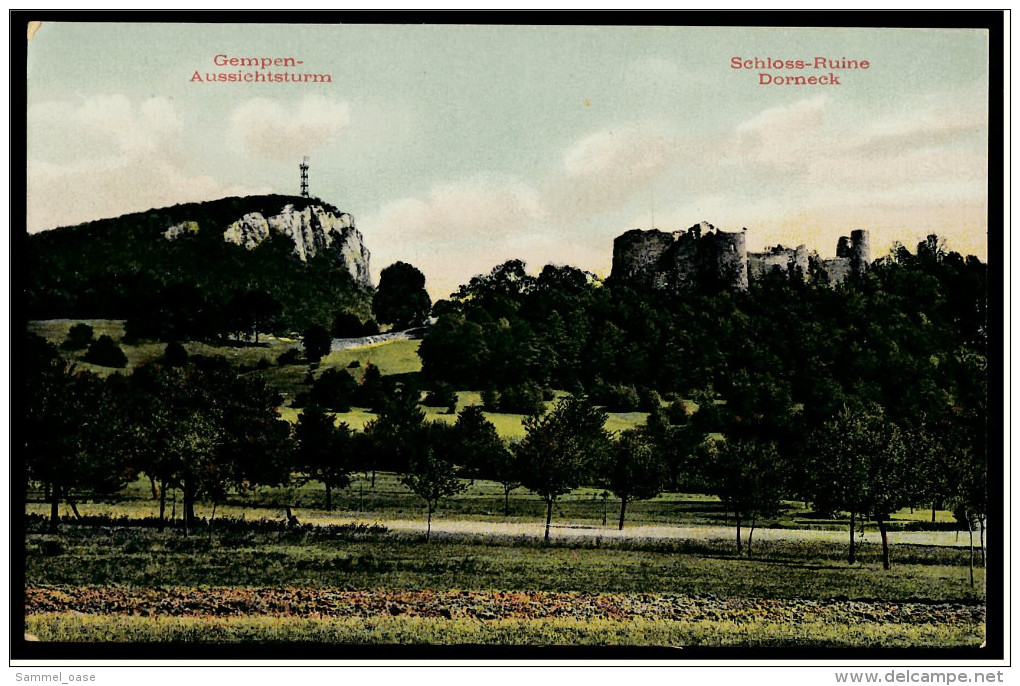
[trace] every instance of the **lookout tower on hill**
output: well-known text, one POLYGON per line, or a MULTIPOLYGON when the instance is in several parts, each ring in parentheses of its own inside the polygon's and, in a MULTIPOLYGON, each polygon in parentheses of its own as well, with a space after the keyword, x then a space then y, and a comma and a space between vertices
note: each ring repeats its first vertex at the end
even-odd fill
POLYGON ((308 157, 304 157, 302 162, 299 166, 300 172, 300 195, 305 198, 309 198, 308 183, 308 171, 309 167, 308 162, 308 157))

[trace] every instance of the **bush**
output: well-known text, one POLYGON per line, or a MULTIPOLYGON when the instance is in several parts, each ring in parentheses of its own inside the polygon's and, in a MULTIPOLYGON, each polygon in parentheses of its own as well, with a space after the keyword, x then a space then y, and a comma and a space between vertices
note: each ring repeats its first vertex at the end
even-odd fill
POLYGON ((333 321, 331 331, 332 336, 336 338, 354 338, 364 336, 366 328, 358 316, 350 312, 342 311, 337 314, 333 321))
POLYGON ((301 357, 300 352, 297 348, 289 348, 278 356, 277 363, 280 366, 293 365, 299 363, 301 357))
POLYGON ((499 394, 495 389, 489 388, 481 391, 481 398, 484 409, 490 412, 499 412, 499 394))
POLYGON ((643 412, 651 412, 655 411, 661 407, 661 399, 658 393, 654 390, 646 386, 639 386, 637 389, 637 395, 639 399, 639 410, 643 412))
POLYGON ((423 404, 429 407, 452 407, 456 405, 457 401, 457 396, 452 387, 439 381, 432 390, 428 392, 423 404))
POLYGON ((163 360, 168 365, 178 367, 186 365, 189 357, 188 352, 180 342, 171 342, 166 345, 163 360))
POLYGON ((541 413, 545 408, 543 400, 543 390, 538 384, 532 381, 527 381, 523 383, 506 387, 499 390, 498 399, 499 412, 507 413, 526 414, 541 413))
POLYGON ((616 412, 630 412, 637 411, 641 405, 638 393, 634 387, 621 384, 612 384, 604 382, 599 379, 593 384, 589 398, 596 404, 604 407, 607 411, 616 412))
POLYGON ((63 348, 71 350, 81 350, 87 348, 94 341, 94 330, 89 324, 79 323, 72 326, 69 331, 67 338, 62 345, 63 348))
POLYGON ((115 343, 111 337, 107 335, 103 335, 91 344, 84 358, 88 362, 100 366, 116 368, 122 368, 126 367, 128 361, 126 356, 119 346, 115 343))
POLYGON ((326 369, 313 384, 308 394, 309 401, 334 412, 350 412, 351 405, 358 388, 356 381, 347 371, 335 369, 326 369))

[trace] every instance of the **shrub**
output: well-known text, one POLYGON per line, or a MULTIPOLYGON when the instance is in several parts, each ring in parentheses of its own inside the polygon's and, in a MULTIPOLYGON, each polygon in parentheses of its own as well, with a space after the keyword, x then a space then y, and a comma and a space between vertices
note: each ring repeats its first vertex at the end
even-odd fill
POLYGON ((94 341, 94 330, 90 325, 83 323, 79 323, 72 326, 69 330, 67 338, 62 345, 63 348, 71 350, 81 350, 87 348, 94 341))
POLYGON ((543 390, 538 384, 532 381, 525 382, 499 389, 498 398, 499 411, 504 413, 533 414, 542 412, 545 408, 543 400, 543 390))
POLYGON ((661 399, 658 393, 654 390, 646 386, 639 386, 637 389, 637 394, 639 401, 639 405, 638 409, 643 412, 652 412, 661 407, 661 399))
POLYGON ((432 390, 428 392, 423 404, 429 407, 451 407, 456 405, 457 401, 457 396, 452 387, 439 381, 432 390))
POLYGON ((128 361, 126 356, 119 346, 115 343, 111 337, 107 335, 103 335, 89 346, 88 350, 84 358, 89 363, 101 366, 117 368, 122 368, 126 367, 128 361))
POLYGON ((277 363, 279 366, 283 366, 297 364, 300 359, 300 351, 296 348, 289 348, 278 356, 277 363))
POLYGON ((632 412, 638 410, 641 404, 638 393, 634 387, 621 384, 612 384, 597 380, 592 387, 590 398, 593 402, 612 412, 632 412))
POLYGON ((358 388, 357 384, 353 377, 345 370, 333 369, 326 369, 314 383, 308 394, 308 399, 326 409, 337 412, 348 412, 358 388))
POLYGON ((349 312, 344 311, 337 313, 332 323, 331 332, 332 336, 336 338, 353 338, 365 335, 365 327, 358 316, 349 312))
POLYGON ((177 367, 186 365, 189 357, 188 352, 180 342, 171 342, 166 345, 163 359, 167 365, 177 367))
POLYGON ((489 388, 481 391, 481 398, 484 409, 490 412, 499 412, 499 394, 495 389, 489 388))

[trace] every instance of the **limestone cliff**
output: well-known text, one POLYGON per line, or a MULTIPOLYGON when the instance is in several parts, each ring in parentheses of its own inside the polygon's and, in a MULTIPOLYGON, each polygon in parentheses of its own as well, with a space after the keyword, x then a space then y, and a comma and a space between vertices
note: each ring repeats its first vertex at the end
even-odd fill
MULTIPOLYGON (((333 255, 342 262, 357 284, 369 287, 372 285, 369 267, 370 254, 364 243, 351 215, 324 204, 312 202, 299 208, 290 202, 277 211, 254 211, 246 213, 221 230, 224 241, 252 250, 274 234, 284 235, 294 243, 294 254, 304 263, 319 254, 333 255)), ((197 221, 185 220, 167 229, 163 235, 168 240, 175 240, 201 229, 197 221)))
POLYGON ((320 204, 310 204, 299 210, 292 204, 288 204, 278 213, 267 217, 261 212, 249 212, 223 230, 223 240, 252 249, 274 233, 283 235, 293 240, 295 253, 303 262, 321 253, 332 254, 343 260, 349 273, 360 285, 371 286, 369 267, 369 253, 351 215, 320 204))

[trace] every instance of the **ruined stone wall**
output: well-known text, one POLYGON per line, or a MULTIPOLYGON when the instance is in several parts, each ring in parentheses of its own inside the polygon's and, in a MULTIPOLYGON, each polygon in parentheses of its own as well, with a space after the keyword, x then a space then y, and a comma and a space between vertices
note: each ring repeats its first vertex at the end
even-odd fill
POLYGON ((615 278, 634 285, 649 288, 662 288, 662 271, 659 265, 665 254, 673 244, 675 239, 674 235, 656 230, 641 230, 635 229, 625 233, 614 240, 612 272, 615 278))
POLYGON ((672 232, 631 230, 614 240, 612 278, 637 286, 673 291, 692 285, 711 282, 738 289, 747 289, 747 256, 744 232, 729 233, 718 231, 710 224, 703 222, 685 231, 672 232))
POLYGON ((780 245, 763 252, 748 254, 748 273, 751 278, 759 278, 777 268, 783 273, 789 275, 799 269, 803 279, 807 279, 809 274, 809 260, 810 254, 806 246, 802 245, 792 248, 786 248, 780 245))
POLYGON ((870 263, 869 235, 866 230, 854 230, 849 237, 840 237, 837 246, 837 257, 823 260, 803 245, 792 248, 776 246, 759 253, 748 253, 746 249, 746 230, 724 233, 705 221, 685 231, 672 232, 631 230, 614 240, 612 278, 637 286, 676 292, 693 285, 710 285, 741 290, 747 290, 749 277, 759 277, 777 267, 789 275, 799 270, 805 279, 810 278, 812 261, 826 271, 830 283, 840 283, 853 274, 863 274, 870 263))

